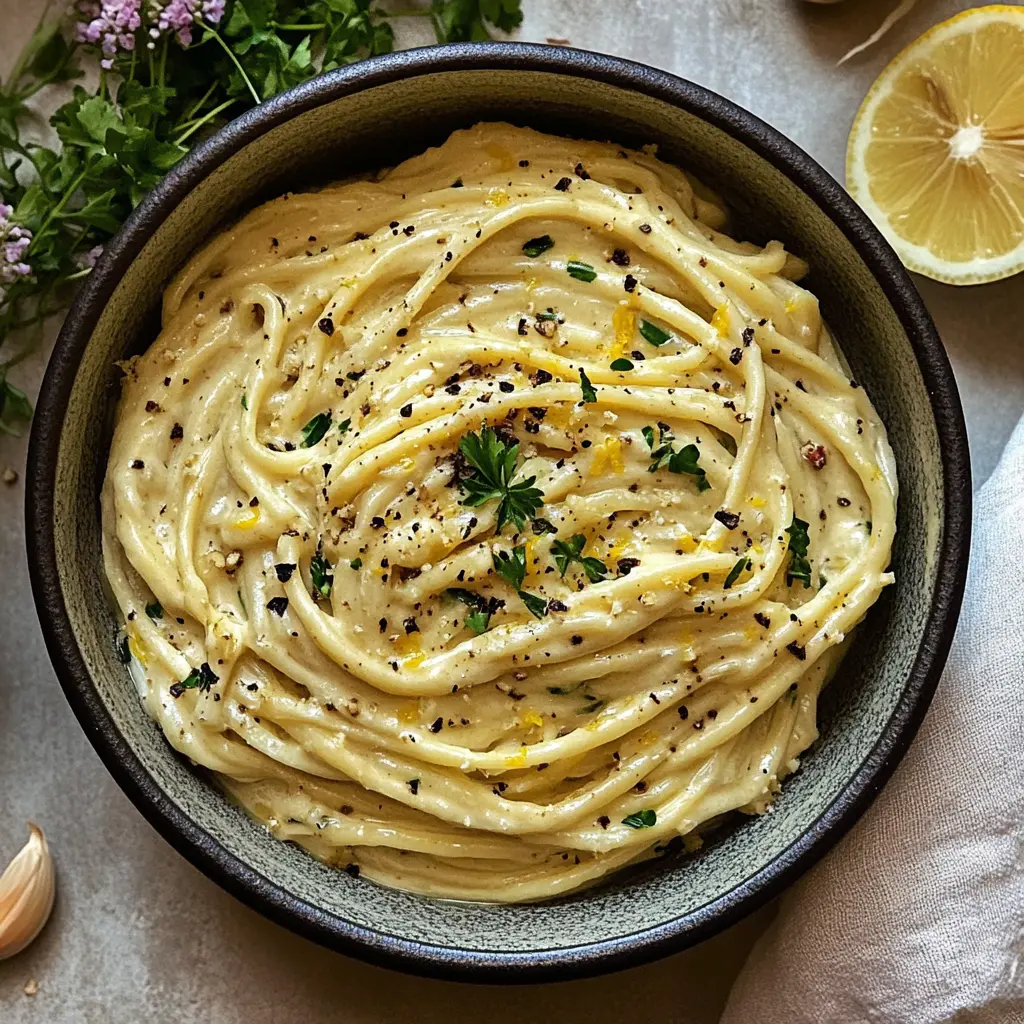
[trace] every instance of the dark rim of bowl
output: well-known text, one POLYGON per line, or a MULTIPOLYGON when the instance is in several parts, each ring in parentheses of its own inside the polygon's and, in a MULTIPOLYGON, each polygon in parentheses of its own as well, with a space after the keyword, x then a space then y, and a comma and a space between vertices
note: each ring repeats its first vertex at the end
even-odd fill
POLYGON ((434 46, 380 56, 322 75, 243 114, 187 156, 143 201, 110 244, 67 316, 42 383, 28 454, 26 528, 33 593, 48 650, 69 703, 109 771, 147 819, 183 856, 243 902, 306 938, 370 962, 428 976, 477 981, 530 982, 583 977, 640 964, 693 945, 732 924, 784 889, 846 833, 886 782, 914 736, 934 693, 955 629, 967 572, 972 492, 966 427, 951 367, 927 310, 897 255, 846 192, 818 163, 765 122, 720 96, 689 81, 632 61, 570 48, 505 42, 434 46), (159 224, 196 184, 249 142, 300 113, 352 93, 409 77, 467 70, 529 70, 593 79, 650 95, 693 114, 737 139, 796 183, 841 230, 871 270, 902 323, 918 361, 937 424, 943 463, 945 510, 936 590, 924 635, 902 697, 873 750, 832 803, 781 855, 724 895, 678 919, 628 935, 581 946, 522 952, 446 948, 360 927, 297 898, 237 858, 179 809, 148 774, 99 698, 75 639, 59 582, 53 527, 56 464, 65 413, 80 359, 102 311, 124 273, 159 224))

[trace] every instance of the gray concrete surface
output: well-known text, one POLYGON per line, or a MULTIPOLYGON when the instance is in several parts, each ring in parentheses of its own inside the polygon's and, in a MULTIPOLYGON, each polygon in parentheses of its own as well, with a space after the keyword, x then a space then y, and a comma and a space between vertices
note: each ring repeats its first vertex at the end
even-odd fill
MULTIPOLYGON (((278 1024, 426 1022, 520 1024, 548 1021, 714 1022, 732 979, 772 912, 770 907, 700 947, 650 966, 596 980, 502 990, 412 979, 331 954, 270 924, 229 897, 172 851, 138 814, 107 774, 69 711, 51 670, 32 607, 23 540, 22 481, 0 488, 0 859, 4 863, 22 844, 28 818, 45 827, 57 859, 60 895, 51 923, 30 950, 0 965, 0 1021, 9 1024, 44 1022, 278 1024), (31 978, 39 983, 36 996, 23 993, 31 978)), ((578 46, 611 52, 672 70, 721 92, 774 124, 841 178, 846 134, 857 106, 877 72, 900 48, 936 21, 971 5, 953 0, 920 0, 913 14, 882 44, 842 69, 833 65, 839 55, 866 35, 896 0, 853 0, 827 7, 787 0, 525 0, 524 40, 567 39, 578 46)), ((1024 278, 966 291, 918 281, 950 352, 967 411, 976 485, 986 479, 1024 406, 1020 327, 1024 278)), ((36 19, 37 3, 0 0, 0 70, 9 66, 36 19)), ((0 464, 23 472, 25 441, 0 437, 0 464)), ((46 360, 43 350, 14 379, 33 393, 46 360)), ((419 20, 411 21, 402 41, 421 41, 419 20)))

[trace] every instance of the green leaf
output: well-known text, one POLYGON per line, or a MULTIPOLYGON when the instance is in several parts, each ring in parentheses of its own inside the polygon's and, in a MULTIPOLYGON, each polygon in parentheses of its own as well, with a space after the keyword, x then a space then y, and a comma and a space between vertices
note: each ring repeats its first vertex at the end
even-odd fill
POLYGON ((651 809, 645 809, 629 815, 622 820, 622 824, 634 829, 639 829, 653 827, 657 822, 657 815, 655 810, 651 809))
POLYGON ((598 274, 592 265, 576 260, 572 260, 567 263, 566 268, 568 274, 575 279, 588 283, 594 281, 598 274))
POLYGON ((492 560, 495 571, 517 591, 521 588, 526 573, 526 551, 525 546, 519 545, 514 547, 511 553, 502 551, 492 553, 492 560))
POLYGON ((362 566, 362 562, 361 558, 357 557, 350 560, 349 565, 351 569, 355 570, 359 570, 362 566))
POLYGON ((522 17, 519 0, 433 0, 430 10, 438 42, 484 41, 490 38, 488 23, 502 31, 509 32, 521 25, 522 17))
POLYGON ((582 401, 585 403, 593 403, 597 401, 596 392, 583 367, 580 367, 580 379, 582 394, 582 401))
POLYGON ((522 246, 522 252, 527 256, 531 258, 535 258, 554 247, 554 242, 549 235, 545 235, 531 239, 522 246))
POLYGON ((324 437, 331 425, 332 417, 331 411, 326 411, 318 414, 308 421, 302 429, 302 436, 301 447, 309 448, 316 444, 324 437))
POLYGON ((742 556, 734 565, 727 575, 723 584, 723 589, 727 589, 731 588, 745 568, 749 569, 751 565, 750 561, 746 556, 742 556))
POLYGON ((789 537, 788 550, 790 554, 790 564, 786 575, 787 585, 792 585, 795 579, 801 581, 806 589, 811 586, 811 565, 807 556, 809 545, 808 524, 794 515, 791 525, 785 529, 789 537))
POLYGON ((147 616, 154 620, 162 619, 163 615, 163 609, 159 600, 153 599, 155 600, 145 606, 145 612, 147 616))
POLYGON ((552 554, 561 576, 564 577, 570 564, 579 559, 587 538, 582 534, 575 534, 566 541, 557 540, 552 543, 552 554))
POLYGON ((595 557, 581 555, 587 541, 583 534, 575 534, 566 541, 555 540, 552 544, 552 555, 563 579, 569 566, 573 563, 579 563, 591 583, 604 581, 610 573, 604 563, 595 557))
POLYGON ((533 616, 539 619, 544 617, 547 613, 547 601, 543 598, 520 590, 516 593, 533 616))
POLYGON ((329 562, 323 554, 320 547, 310 560, 310 575, 312 584, 316 597, 325 599, 329 598, 332 590, 334 579, 332 568, 329 562))
POLYGON ((480 609, 475 609, 466 616, 465 625, 475 634, 480 635, 488 629, 490 621, 490 613, 480 609))
POLYGON ((634 368, 634 364, 629 359, 623 358, 618 358, 609 365, 612 370, 623 372, 632 370, 634 368))
POLYGON ((474 471, 473 475, 459 480, 459 486, 464 495, 462 504, 477 508, 493 500, 498 500, 497 527, 498 532, 510 521, 522 532, 526 523, 543 504, 543 492, 534 486, 535 476, 517 482, 513 480, 517 467, 519 447, 518 441, 510 444, 500 439, 492 428, 484 426, 479 435, 471 431, 460 440, 459 451, 474 471))
POLYGON ((668 468, 673 473, 693 475, 696 479, 698 491, 702 492, 710 488, 710 484, 707 480, 705 470, 699 464, 700 451, 695 444, 689 444, 672 454, 669 460, 668 468))
POLYGON ((643 338, 652 345, 659 347, 672 340, 672 335, 646 319, 642 319, 639 330, 643 338))
POLYGON ((18 436, 19 432, 14 424, 18 421, 28 421, 32 414, 32 408, 25 393, 5 379, 5 369, 0 368, 0 433, 18 436))
POLYGON ((443 594, 466 605, 471 609, 465 620, 465 625, 473 632, 478 635, 486 631, 489 625, 492 609, 488 602, 483 596, 472 591, 460 588, 448 588, 443 594))

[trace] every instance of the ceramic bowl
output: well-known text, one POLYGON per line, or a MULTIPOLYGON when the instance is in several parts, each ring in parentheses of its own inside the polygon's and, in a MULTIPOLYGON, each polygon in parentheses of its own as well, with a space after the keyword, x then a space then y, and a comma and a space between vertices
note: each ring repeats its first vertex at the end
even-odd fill
POLYGON ((136 210, 88 280, 61 331, 39 399, 29 455, 27 521, 33 592, 51 656, 69 701, 109 770, 149 821, 190 861, 246 903, 308 938, 371 961, 435 976, 514 981, 580 976, 636 964, 704 939, 769 899, 824 853, 858 817, 888 777, 921 721, 946 656, 959 609, 969 548, 970 470, 964 423, 951 369, 923 302, 892 250, 838 184, 813 160, 759 119, 703 88, 639 64, 565 48, 500 43, 427 48, 375 58, 319 77, 241 116, 188 156, 136 210), (296 847, 273 839, 173 751, 147 716, 115 651, 116 618, 103 587, 98 500, 118 379, 114 361, 145 348, 156 335, 159 299, 165 283, 209 234, 258 203, 283 192, 394 163, 481 119, 504 119, 554 132, 633 145, 657 143, 661 157, 692 171, 726 197, 738 236, 760 242, 777 237, 810 262, 812 288, 853 369, 887 424, 900 477, 898 531, 892 560, 897 582, 873 609, 821 705, 821 737, 767 816, 741 819, 717 831, 698 854, 637 869, 596 889, 539 905, 513 906, 441 902, 382 888, 323 866, 296 847))

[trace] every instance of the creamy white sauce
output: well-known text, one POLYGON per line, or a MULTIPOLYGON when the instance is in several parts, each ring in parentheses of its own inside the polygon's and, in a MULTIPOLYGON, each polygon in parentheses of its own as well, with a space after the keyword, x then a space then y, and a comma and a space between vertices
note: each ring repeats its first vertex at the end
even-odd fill
POLYGON ((552 137, 504 125, 480 125, 372 180, 352 182, 262 205, 201 250, 166 291, 161 335, 127 370, 103 495, 104 559, 134 653, 132 671, 148 708, 178 751, 218 774, 229 793, 272 830, 329 862, 389 884, 446 897, 506 901, 544 898, 582 886, 683 836, 692 846, 703 823, 733 809, 762 812, 815 735, 816 698, 848 635, 887 583, 897 483, 884 429, 864 392, 849 380, 811 295, 795 282, 806 268, 774 241, 762 249, 727 236, 725 211, 708 191, 649 153, 552 137), (455 452, 494 427, 515 483, 537 489, 521 520, 497 529, 498 498, 471 505, 481 473, 455 452), (156 598, 163 616, 144 614, 156 598))

